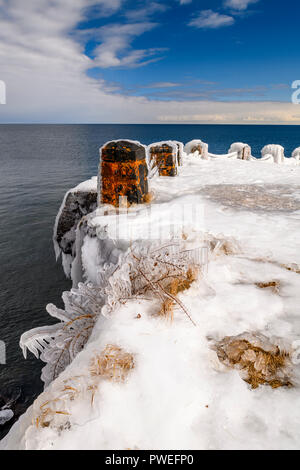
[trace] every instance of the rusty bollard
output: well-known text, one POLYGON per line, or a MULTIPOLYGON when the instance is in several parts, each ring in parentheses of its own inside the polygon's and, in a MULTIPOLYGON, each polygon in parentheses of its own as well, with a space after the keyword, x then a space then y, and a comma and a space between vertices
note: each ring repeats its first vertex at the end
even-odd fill
POLYGON ((140 204, 144 202, 148 194, 148 173, 145 147, 137 142, 123 141, 112 141, 108 143, 100 149, 99 187, 99 202, 105 204, 110 204, 116 207, 119 207, 120 198, 127 197, 127 204, 140 204))
POLYGON ((177 145, 173 146, 167 143, 160 143, 158 144, 153 144, 150 148, 150 160, 154 162, 157 167, 160 176, 176 176, 178 172, 177 167, 177 153, 178 155, 177 145))

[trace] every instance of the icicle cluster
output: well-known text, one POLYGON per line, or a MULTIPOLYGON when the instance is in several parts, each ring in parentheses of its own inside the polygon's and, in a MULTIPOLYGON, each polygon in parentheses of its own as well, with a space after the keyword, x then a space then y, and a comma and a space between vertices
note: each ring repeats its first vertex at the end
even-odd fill
POLYGON ((62 297, 64 304, 64 309, 60 309, 50 303, 46 308, 49 315, 61 321, 56 324, 33 329, 24 333, 21 337, 20 343, 25 359, 27 354, 27 349, 42 360, 47 365, 43 368, 41 377, 46 386, 59 375, 83 348, 90 336, 96 320, 100 313, 106 298, 106 288, 108 280, 116 266, 111 265, 105 267, 101 276, 102 282, 100 285, 96 286, 86 283, 79 283, 78 288, 63 293, 62 297))
POLYGON ((116 308, 125 303, 130 299, 140 297, 147 297, 151 300, 157 300, 162 304, 167 301, 171 302, 186 315, 191 322, 195 324, 185 307, 169 288, 171 281, 176 281, 181 286, 191 280, 191 269, 199 270, 207 260, 216 256, 225 255, 238 251, 238 247, 234 246, 233 241, 207 235, 201 241, 202 247, 194 249, 187 249, 188 243, 183 240, 165 243, 159 242, 137 242, 125 253, 121 255, 117 264, 105 265, 98 277, 97 285, 89 283, 79 283, 78 288, 63 293, 64 309, 60 309, 52 304, 47 305, 47 312, 53 317, 61 321, 57 324, 33 329, 23 334, 20 341, 20 345, 26 358, 27 349, 46 363, 41 377, 46 386, 52 381, 72 362, 75 357, 84 347, 90 336, 96 321, 100 314, 106 317, 112 315, 116 308), (209 258, 203 257, 203 247, 209 251, 209 258))

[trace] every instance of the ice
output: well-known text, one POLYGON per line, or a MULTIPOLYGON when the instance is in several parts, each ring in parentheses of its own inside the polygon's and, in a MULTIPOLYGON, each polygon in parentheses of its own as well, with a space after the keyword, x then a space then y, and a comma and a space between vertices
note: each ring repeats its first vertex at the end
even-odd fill
POLYGON ((251 147, 247 144, 239 142, 237 143, 233 143, 229 149, 228 152, 230 154, 236 152, 238 153, 238 158, 246 160, 253 160, 251 147))
POLYGON ((8 409, 3 409, 5 410, 0 410, 0 426, 5 424, 7 422, 11 420, 14 416, 14 414, 12 410, 8 409))
POLYGON ((292 157, 298 161, 300 160, 300 147, 299 147, 295 149, 292 154, 292 157))
POLYGON ((195 149, 199 146, 201 147, 201 156, 203 159, 207 159, 208 155, 208 144, 204 143, 202 140, 198 139, 195 139, 185 144, 184 148, 184 152, 187 154, 195 153, 199 155, 199 152, 194 150, 195 149))
POLYGON ((262 156, 263 157, 267 156, 272 155, 274 160, 274 163, 280 164, 284 163, 284 158, 285 160, 284 153, 284 149, 282 146, 278 145, 271 144, 269 145, 264 146, 261 152, 262 156))

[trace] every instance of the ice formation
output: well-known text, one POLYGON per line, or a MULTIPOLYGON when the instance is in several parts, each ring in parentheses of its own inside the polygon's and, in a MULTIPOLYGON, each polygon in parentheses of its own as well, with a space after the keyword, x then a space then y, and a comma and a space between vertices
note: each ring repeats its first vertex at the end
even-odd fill
POLYGON ((253 160, 251 147, 247 144, 243 143, 238 142, 240 143, 233 143, 228 151, 229 154, 237 152, 238 156, 239 159, 248 160, 253 160))
POLYGON ((53 239, 56 256, 57 260, 61 254, 62 256, 62 262, 65 273, 67 277, 70 277, 71 271, 71 265, 75 255, 74 246, 76 235, 76 231, 78 224, 84 216, 96 209, 97 201, 97 177, 94 177, 89 180, 80 184, 67 192, 63 200, 55 221, 53 239))
POLYGON ((282 146, 278 145, 271 144, 264 147, 263 148, 261 152, 263 158, 264 157, 268 157, 269 159, 270 154, 273 158, 275 163, 280 164, 284 163, 285 158, 284 153, 284 149, 282 146))
MULTIPOLYGON (((238 149, 224 156, 208 155, 206 162, 195 153, 183 153, 183 164, 176 178, 153 177, 148 182, 155 196, 154 203, 115 209, 105 205, 83 213, 81 219, 71 219, 70 271, 74 286, 72 290, 63 294, 64 308, 47 305, 48 313, 58 320, 57 324, 23 333, 20 343, 25 354, 27 349, 46 362, 42 376, 47 387, 0 444, 0 449, 266 449, 298 449, 300 444, 300 373, 299 369, 300 335, 297 307, 299 300, 300 251, 299 247, 300 207, 299 167, 295 164, 269 165, 283 151, 270 147, 264 153, 264 159, 246 162, 237 158, 238 149)), ((76 188, 77 198, 80 191, 97 192, 97 183, 94 179, 76 188)), ((58 217, 72 209, 65 200, 58 217)))
POLYGON ((14 414, 12 410, 8 409, 2 409, 4 410, 0 410, 0 426, 11 420, 14 416, 14 414))
POLYGON ((300 147, 299 147, 295 149, 292 154, 292 158, 296 159, 298 162, 300 159, 300 147))
POLYGON ((195 139, 185 144, 184 149, 185 153, 188 154, 192 154, 196 153, 204 159, 208 159, 208 144, 204 143, 201 139, 195 139))

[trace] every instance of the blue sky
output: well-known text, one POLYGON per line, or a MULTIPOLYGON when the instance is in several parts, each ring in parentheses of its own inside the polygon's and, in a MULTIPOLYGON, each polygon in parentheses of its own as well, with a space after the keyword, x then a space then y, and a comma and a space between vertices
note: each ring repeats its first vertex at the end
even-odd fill
POLYGON ((0 105, 0 122, 183 122, 289 123, 300 124, 300 107, 291 103, 291 83, 300 78, 298 27, 300 8, 295 0, 168 0, 160 1, 110 0, 0 0, 0 79, 5 81, 7 89, 7 105, 0 105))
MULTIPOLYGON (((133 50, 148 50, 152 48, 158 49, 149 65, 143 65, 149 58, 144 58, 132 65, 132 68, 114 66, 105 68, 101 67, 89 70, 89 74, 94 77, 100 76, 122 88, 123 92, 147 96, 152 99, 190 99, 212 97, 219 100, 240 99, 246 96, 250 99, 260 100, 264 97, 270 100, 290 100, 290 83, 299 75, 299 48, 297 36, 300 8, 297 15, 293 4, 291 9, 283 8, 282 1, 235 2, 235 9, 217 0, 194 0, 182 5, 178 1, 170 0, 166 2, 125 2, 124 7, 113 16, 114 22, 124 25, 129 14, 137 12, 140 4, 141 20, 156 23, 153 28, 132 39, 131 46, 133 50), (248 7, 242 7, 249 2, 248 7), (207 18, 206 24, 203 18, 207 18)), ((92 22, 92 26, 101 28, 110 23, 107 18, 92 22)), ((92 55, 96 43, 91 41, 87 52, 92 55)), ((88 21, 84 26, 89 27, 88 21)))

